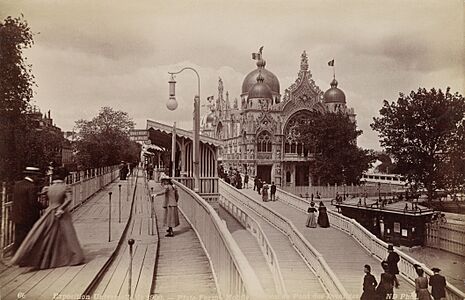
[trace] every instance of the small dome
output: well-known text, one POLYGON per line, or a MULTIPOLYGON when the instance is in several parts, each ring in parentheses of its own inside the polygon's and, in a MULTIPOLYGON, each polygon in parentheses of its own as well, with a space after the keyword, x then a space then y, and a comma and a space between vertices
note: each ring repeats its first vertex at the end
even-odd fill
POLYGON ((262 59, 257 61, 257 68, 248 74, 244 79, 242 86, 242 93, 248 93, 256 83, 256 79, 260 71, 264 79, 264 83, 268 85, 272 92, 280 94, 280 84, 278 78, 271 72, 265 69, 266 61, 262 59))
POLYGON ((336 79, 333 79, 331 83, 331 88, 327 90, 324 94, 323 98, 325 103, 346 103, 346 98, 344 93, 341 89, 337 88, 338 83, 336 79))
POLYGON ((272 99, 272 91, 270 87, 265 83, 264 84, 264 79, 260 71, 256 79, 256 83, 253 85, 248 94, 248 99, 255 99, 259 98, 272 99))

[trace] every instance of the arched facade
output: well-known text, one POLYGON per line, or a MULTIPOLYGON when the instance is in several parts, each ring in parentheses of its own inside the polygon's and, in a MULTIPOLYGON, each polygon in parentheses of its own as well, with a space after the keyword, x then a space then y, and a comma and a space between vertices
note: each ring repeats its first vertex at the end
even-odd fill
POLYGON ((349 115, 355 123, 355 117, 354 110, 346 106, 344 93, 332 83, 329 95, 334 98, 325 99, 325 95, 315 83, 308 67, 308 58, 304 50, 301 58, 300 69, 296 80, 289 88, 285 89, 281 98, 278 78, 271 72, 265 68, 266 63, 261 56, 261 51, 257 63, 257 68, 246 76, 239 96, 240 102, 236 99, 232 108, 229 102, 229 92, 223 98, 223 81, 219 79, 218 95, 216 100, 210 104, 209 118, 211 122, 202 127, 202 134, 221 140, 223 145, 219 150, 219 160, 227 171, 230 167, 253 176, 257 176, 269 183, 273 181, 278 185, 301 186, 310 185, 317 180, 310 177, 310 162, 314 159, 312 147, 306 147, 298 141, 297 125, 308 120, 311 111, 317 111, 323 113, 336 109, 349 115))

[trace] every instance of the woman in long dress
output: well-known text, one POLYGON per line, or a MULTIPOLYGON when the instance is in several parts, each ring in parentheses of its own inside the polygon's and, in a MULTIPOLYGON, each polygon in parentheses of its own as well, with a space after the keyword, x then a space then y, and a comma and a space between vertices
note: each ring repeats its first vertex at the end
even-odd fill
POLYGON ((318 225, 321 227, 326 228, 330 227, 329 222, 328 216, 327 214, 327 210, 322 201, 320 201, 319 208, 318 221, 318 225))
POLYGON ((54 176, 51 186, 46 189, 46 194, 49 201, 49 205, 42 217, 37 221, 15 254, 10 263, 21 266, 29 266, 35 269, 44 269, 75 265, 84 263, 85 258, 76 233, 69 210, 69 205, 71 201, 69 189, 64 180, 67 172, 63 169, 58 169, 54 176))
POLYGON ((317 209, 314 208, 314 203, 312 202, 309 204, 312 205, 308 208, 307 213, 308 211, 308 216, 306 224, 306 227, 315 228, 317 227, 317 222, 315 213, 317 212, 317 209))
POLYGON ((164 189, 160 192, 155 194, 155 196, 162 195, 166 195, 163 203, 164 213, 163 225, 168 227, 166 237, 173 237, 174 235, 173 228, 180 225, 177 204, 179 198, 177 188, 173 184, 170 178, 165 175, 163 175, 159 178, 164 189))
POLYGON ((418 300, 431 300, 431 296, 428 290, 428 279, 422 275, 425 273, 419 265, 415 265, 416 271, 418 276, 415 280, 415 290, 417 297, 418 300))
POLYGON ((262 194, 262 200, 263 202, 267 202, 268 200, 268 191, 269 187, 267 183, 265 182, 263 183, 262 194))
POLYGON ((382 267, 384 272, 382 273, 380 277, 380 281, 378 286, 376 289, 376 293, 379 299, 381 300, 394 299, 394 292, 393 292, 395 281, 395 276, 389 273, 388 270, 389 269, 388 264, 385 260, 381 264, 382 267))

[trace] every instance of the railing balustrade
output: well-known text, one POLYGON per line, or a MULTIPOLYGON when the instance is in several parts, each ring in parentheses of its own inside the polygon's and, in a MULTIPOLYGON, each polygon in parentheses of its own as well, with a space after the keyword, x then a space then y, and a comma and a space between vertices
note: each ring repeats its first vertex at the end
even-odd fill
POLYGON ((305 259, 311 269, 317 276, 330 297, 336 299, 351 299, 351 297, 330 268, 322 256, 302 235, 295 227, 291 221, 264 206, 260 203, 250 198, 240 190, 234 188, 228 184, 221 180, 220 181, 220 185, 221 195, 228 198, 233 198, 238 200, 243 204, 261 216, 287 235, 293 245, 305 259))
MULTIPOLYGON (((361 244, 360 245, 376 258, 381 261, 386 259, 388 255, 387 248, 388 244, 377 237, 370 232, 353 219, 344 216, 334 211, 328 210, 328 215, 331 225, 336 228, 341 230, 350 235, 361 244)), ((401 275, 414 286, 414 281, 417 276, 415 269, 415 265, 420 265, 428 277, 433 275, 433 272, 423 264, 403 252, 399 250, 396 250, 400 257, 399 268, 401 275)), ((305 212, 310 205, 310 202, 280 189, 277 189, 276 195, 280 200, 305 212)), ((447 283, 446 292, 447 299, 454 300, 461 300, 465 299, 465 294, 449 283, 447 283)))
MULTIPOLYGON (((71 204, 71 210, 72 210, 79 206, 105 186, 112 182, 119 177, 119 166, 109 166, 70 174, 64 181, 70 185, 72 201, 71 204)), ((3 259, 4 255, 10 250, 14 242, 14 224, 11 218, 13 205, 12 198, 12 189, 7 189, 7 184, 2 182, 1 197, 1 224, 0 232, 1 236, 0 241, 0 259, 3 259)))
POLYGON ((254 271, 228 230, 225 224, 220 218, 214 209, 201 197, 180 182, 173 181, 179 188, 179 199, 178 206, 188 221, 194 229, 209 259, 214 275, 220 295, 224 299, 268 299, 254 271))
POLYGON ((270 268, 272 273, 276 291, 278 295, 282 295, 284 299, 288 297, 288 293, 284 284, 278 259, 267 237, 258 222, 250 216, 236 204, 240 200, 234 199, 234 195, 230 194, 231 198, 228 198, 223 195, 220 195, 219 204, 226 210, 248 231, 255 237, 270 268))

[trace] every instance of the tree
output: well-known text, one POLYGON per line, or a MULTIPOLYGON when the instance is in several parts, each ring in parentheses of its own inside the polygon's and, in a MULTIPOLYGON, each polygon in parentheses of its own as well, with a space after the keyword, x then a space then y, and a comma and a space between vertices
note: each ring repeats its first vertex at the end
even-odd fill
POLYGON ((314 153, 315 160, 312 163, 311 173, 313 177, 318 178, 320 184, 358 184, 363 172, 369 168, 374 159, 373 151, 358 148, 356 144, 356 139, 363 132, 356 129, 356 124, 349 119, 349 116, 341 113, 321 113, 313 110, 310 117, 299 128, 300 140, 310 152, 314 153))
POLYGON ((419 88, 417 92, 413 91, 408 95, 401 94, 396 102, 389 103, 386 99, 380 111, 381 117, 376 117, 370 127, 379 132, 381 144, 394 159, 398 172, 402 174, 414 189, 426 189, 429 201, 433 199, 437 190, 453 186, 463 185, 463 154, 465 149, 463 125, 465 113, 465 102, 462 96, 457 93, 451 95, 449 87, 444 94, 441 90, 419 88), (462 172, 461 176, 456 172, 462 172))
POLYGON ((91 168, 118 164, 121 160, 135 162, 139 159, 140 147, 129 139, 129 132, 134 126, 134 122, 131 120, 126 112, 116 111, 109 107, 103 107, 97 116, 90 121, 84 120, 78 120, 76 123, 78 138, 76 145, 78 162, 84 168, 91 168))
POLYGON ((4 21, 0 23, 0 140, 0 180, 13 180, 21 171, 25 164, 23 156, 27 150, 27 141, 25 137, 29 129, 29 123, 27 120, 26 112, 30 108, 29 103, 33 95, 34 77, 31 71, 31 65, 27 64, 26 59, 23 55, 23 50, 33 45, 33 35, 26 21, 21 18, 17 18, 7 17, 4 21))

